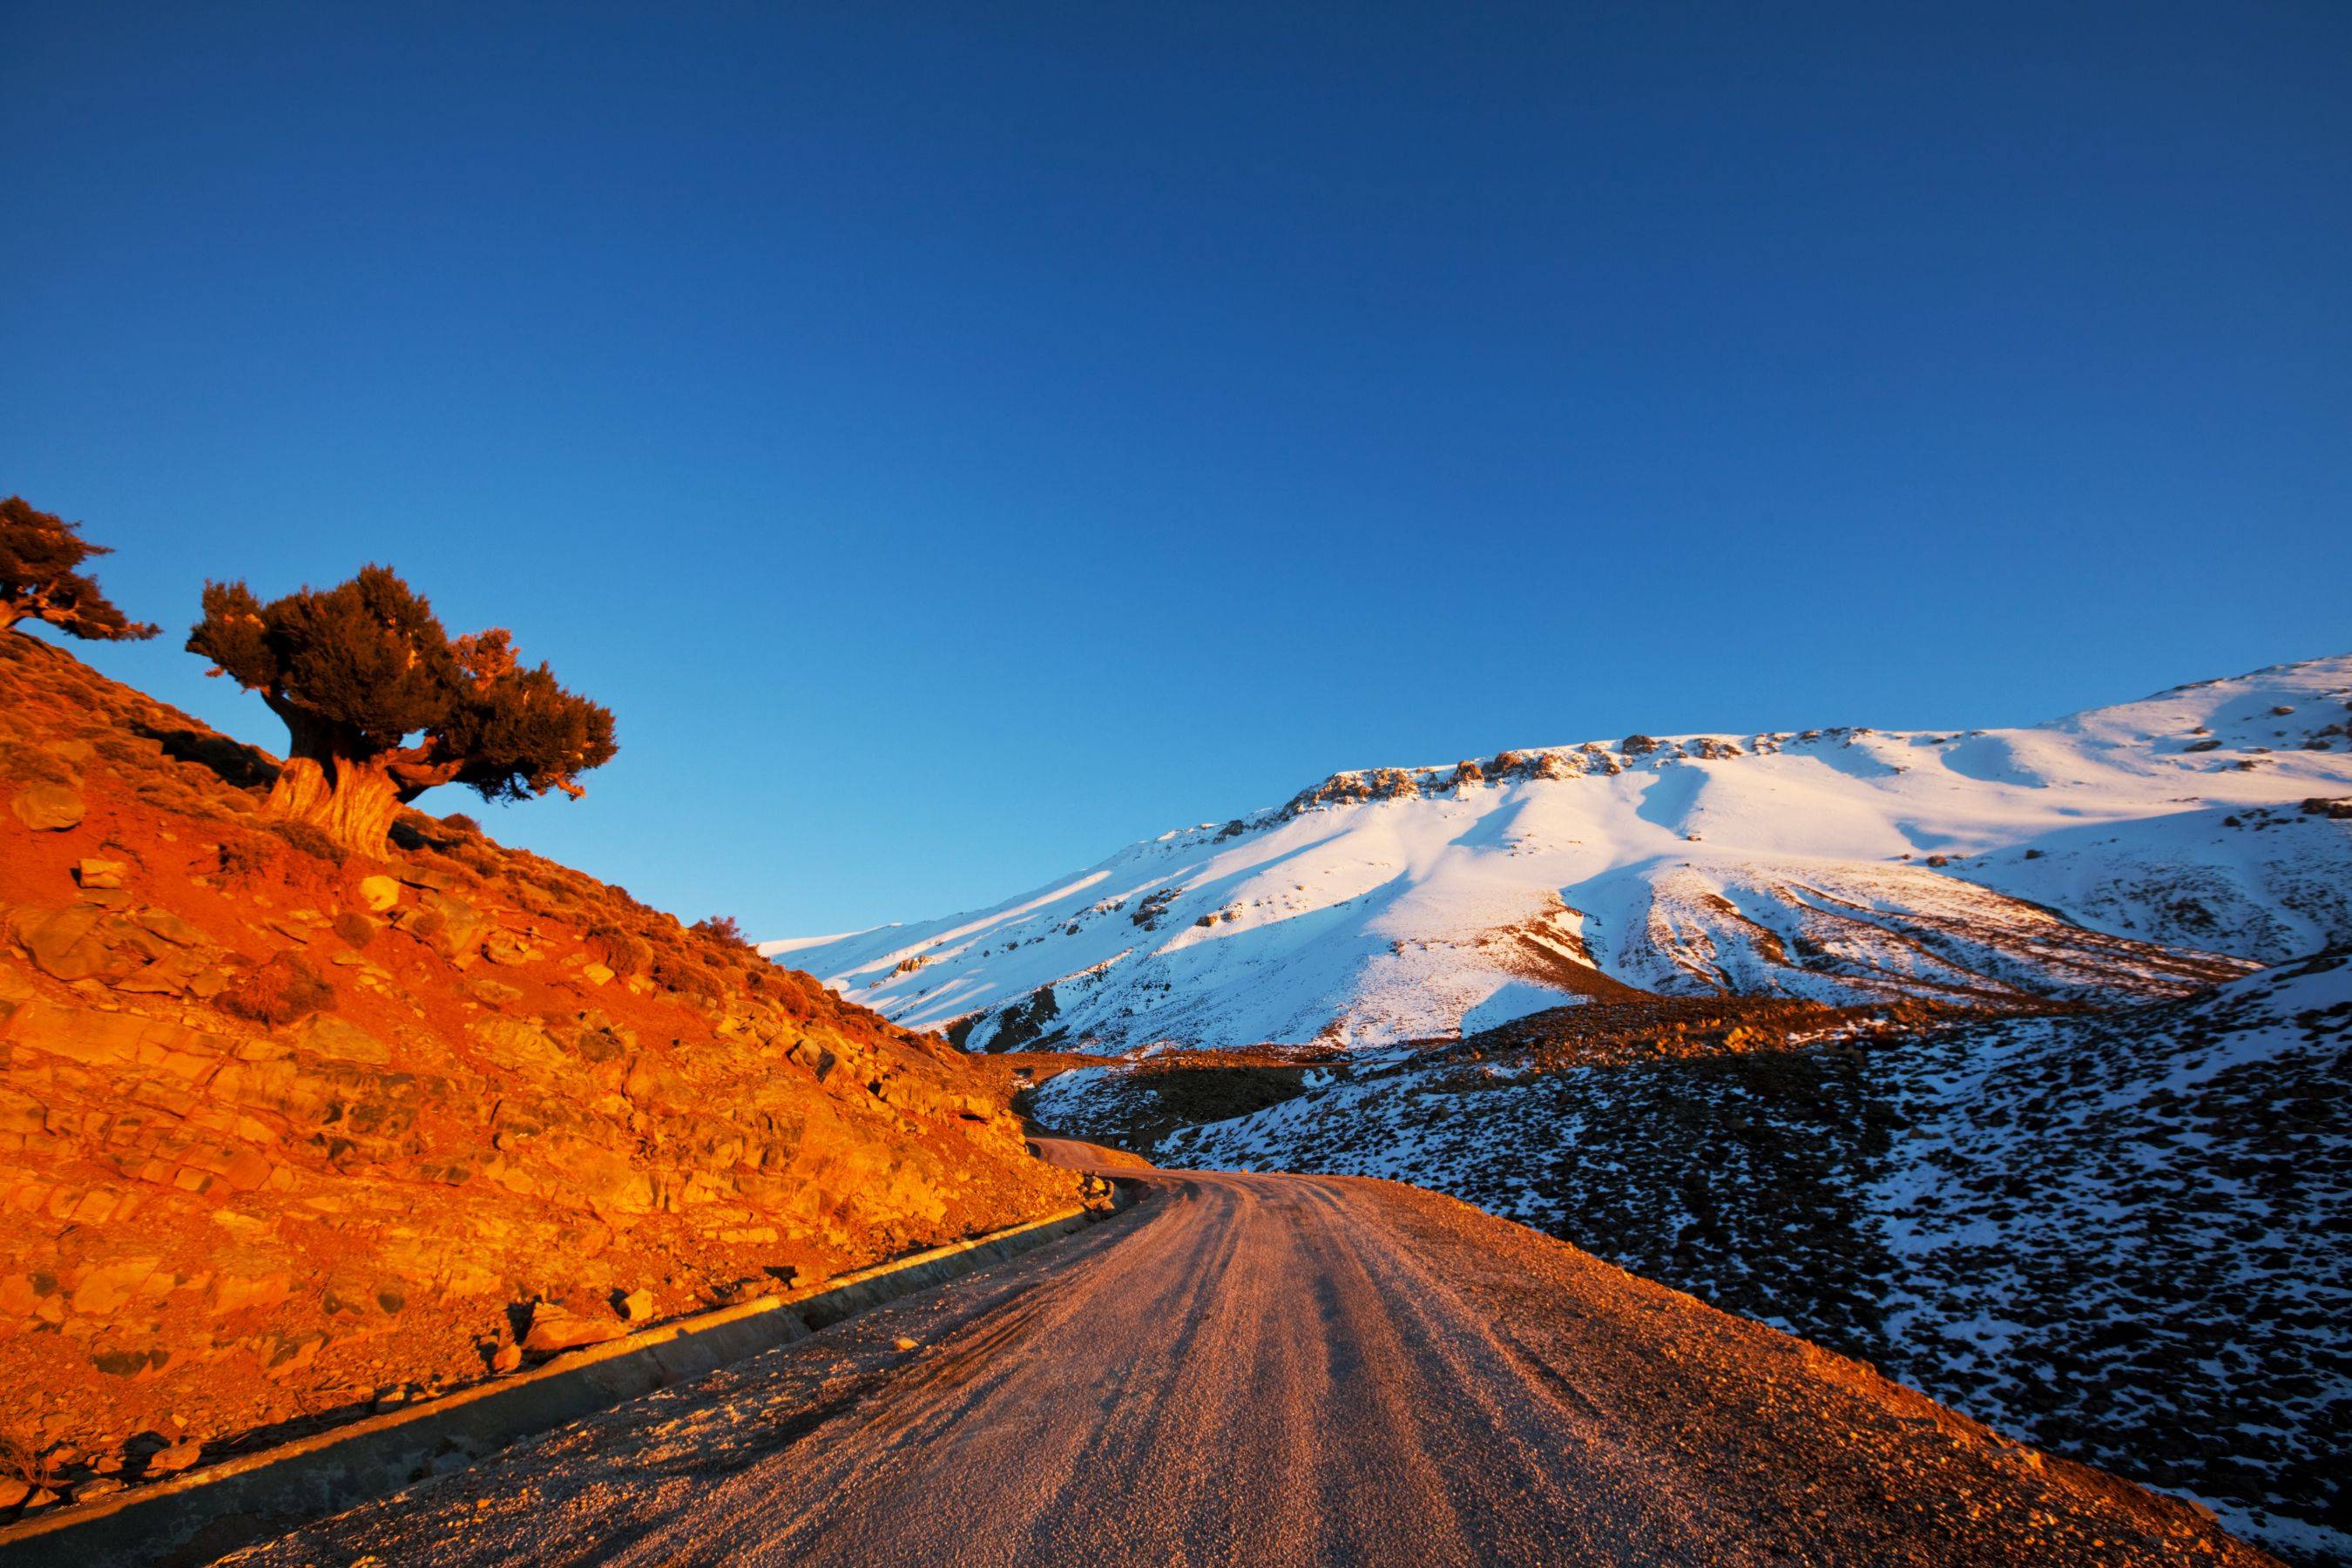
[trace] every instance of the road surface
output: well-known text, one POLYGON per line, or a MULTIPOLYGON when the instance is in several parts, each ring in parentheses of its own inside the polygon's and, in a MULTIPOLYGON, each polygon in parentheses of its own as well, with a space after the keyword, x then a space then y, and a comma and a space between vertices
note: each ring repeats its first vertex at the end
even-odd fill
MULTIPOLYGON (((237 1555, 238 1563, 774 1564, 1839 1563, 2266 1563, 2181 1506, 2010 1445, 1858 1366, 1629 1276, 1570 1247, 1420 1190, 1355 1179, 1153 1171, 1105 1168, 1150 1188, 1143 1203, 1070 1240, 865 1315, 789 1348, 615 1410, 457 1475, 237 1555)), ((1040 1141, 1065 1163, 1091 1165, 1087 1146, 1040 1141)))

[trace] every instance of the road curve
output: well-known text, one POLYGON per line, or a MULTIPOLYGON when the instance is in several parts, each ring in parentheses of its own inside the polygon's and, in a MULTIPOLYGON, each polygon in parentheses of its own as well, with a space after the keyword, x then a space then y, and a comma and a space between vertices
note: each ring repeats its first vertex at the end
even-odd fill
MULTIPOLYGON (((524 1563, 893 1564, 1776 1563, 2267 1563, 2180 1505, 2012 1446, 1858 1366, 1629 1276, 1570 1247, 1419 1190, 1357 1179, 1157 1171, 1101 1166, 1150 1189, 1146 1202, 1070 1241, 877 1310, 778 1352, 609 1413, 481 1466, 236 1555, 236 1563, 524 1563)), ((1087 1146, 1040 1140, 1053 1158, 1089 1166, 1087 1146)))

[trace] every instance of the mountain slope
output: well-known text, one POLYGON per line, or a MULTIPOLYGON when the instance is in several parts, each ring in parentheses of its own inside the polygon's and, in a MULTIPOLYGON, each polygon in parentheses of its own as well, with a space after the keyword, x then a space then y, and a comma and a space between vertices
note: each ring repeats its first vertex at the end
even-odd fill
POLYGON ((1138 844, 1087 870, 983 911, 817 941, 768 943, 858 1001, 913 1027, 946 1027, 972 1048, 1190 1047, 1319 1040, 1366 1046, 1450 1034, 1629 987, 1692 995, 1725 990, 1853 1004, 1911 995, 1964 1005, 2168 996, 2352 936, 2352 826, 2324 803, 2352 795, 2352 655, 2200 684, 2031 728, 1953 733, 1833 730, 1740 736, 1629 737, 1429 768, 1338 773, 1278 808, 1138 844))
POLYGON ((1027 1157, 1003 1072, 893 1026, 717 934, 691 931, 587 876, 492 843, 467 820, 404 814, 388 862, 350 861, 320 836, 258 816, 274 763, 27 637, 0 633, 0 1511, 87 1498, 313 1424, 477 1380, 520 1357, 933 1243, 1035 1216, 1076 1201, 1078 1179, 1027 1157))
MULTIPOLYGON (((1872 1019, 1738 1010, 1638 1027, 1639 1007, 1560 1009, 1455 1044, 1329 1060, 1278 1105, 1136 1144, 1170 1165, 1381 1176, 1433 1187, 1550 1232, 1643 1275, 1872 1361, 1958 1408, 2043 1446, 2210 1502, 2257 1541, 2318 1562, 2352 1558, 2338 1438, 2352 1422, 2352 952, 2292 962, 2189 998, 2098 1014, 1985 1020, 1922 1034, 1872 1019)), ((1143 1117, 1157 1063, 1140 1062, 1056 1075, 1035 1096, 1041 1120, 1115 1138, 1143 1117)))

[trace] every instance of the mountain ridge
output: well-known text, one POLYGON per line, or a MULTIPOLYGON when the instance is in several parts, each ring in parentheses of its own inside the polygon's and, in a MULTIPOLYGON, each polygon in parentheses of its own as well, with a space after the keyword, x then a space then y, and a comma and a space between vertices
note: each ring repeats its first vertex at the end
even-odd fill
POLYGON ((1848 1003, 1916 994, 1966 1006, 2170 995, 2352 936, 2352 856, 2327 803, 2352 791, 2352 654, 2194 682, 2021 729, 1884 731, 1864 727, 1625 738, 1514 751, 1430 767, 1341 770, 1273 807, 1138 842, 1082 871, 982 910, 825 939, 764 944, 896 1020, 991 1048, 1062 1044, 1096 1049, 1326 1040, 1371 1046, 1476 1028, 1620 984, 1675 994, 1726 989, 1848 1003))

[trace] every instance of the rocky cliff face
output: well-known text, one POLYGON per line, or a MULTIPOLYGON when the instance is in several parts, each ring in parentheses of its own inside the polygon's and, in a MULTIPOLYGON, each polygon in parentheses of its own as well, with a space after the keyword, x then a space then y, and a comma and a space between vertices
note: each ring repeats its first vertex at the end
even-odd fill
POLYGON ((1076 1178, 1027 1158, 1003 1074, 894 1026, 728 940, 692 931, 590 877, 494 844, 464 819, 404 816, 388 864, 346 860, 315 834, 274 828, 257 816, 274 762, 27 637, 0 635, 0 1380, 7 1388, 0 1510, 89 1497, 302 1427, 492 1375, 545 1350, 1045 1214, 1076 1201, 1076 1178))

